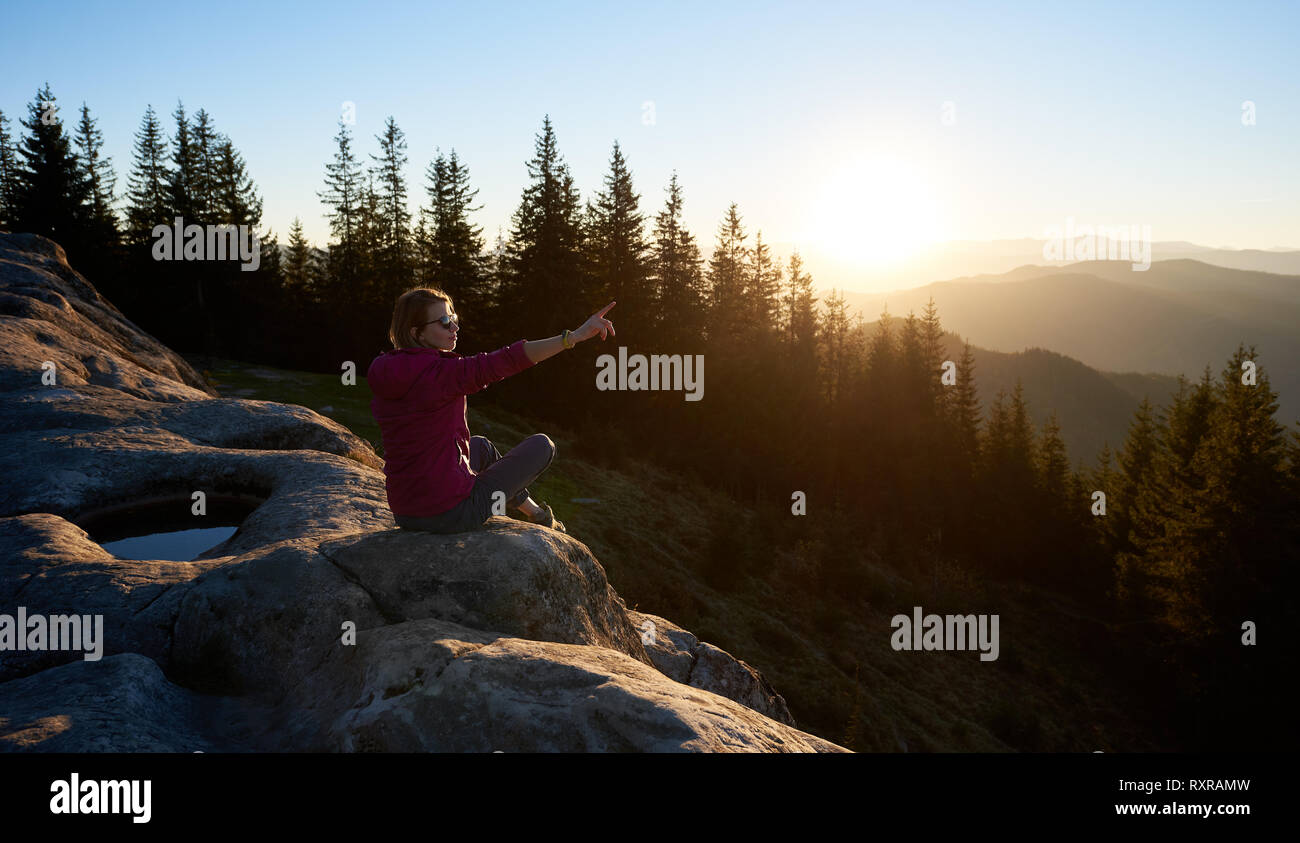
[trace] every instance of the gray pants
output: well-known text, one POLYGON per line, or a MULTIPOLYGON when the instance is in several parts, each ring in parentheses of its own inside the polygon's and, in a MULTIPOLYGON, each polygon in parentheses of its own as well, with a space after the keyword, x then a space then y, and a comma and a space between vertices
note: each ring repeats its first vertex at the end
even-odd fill
POLYGON ((527 438, 503 456, 488 438, 476 435, 470 438, 470 467, 477 475, 473 489, 465 499, 448 511, 429 517, 393 516, 400 528, 447 534, 471 531, 482 525, 492 514, 493 494, 500 490, 505 496, 507 505, 517 507, 531 496, 526 486, 548 468, 556 453, 555 444, 547 435, 538 433, 527 438))

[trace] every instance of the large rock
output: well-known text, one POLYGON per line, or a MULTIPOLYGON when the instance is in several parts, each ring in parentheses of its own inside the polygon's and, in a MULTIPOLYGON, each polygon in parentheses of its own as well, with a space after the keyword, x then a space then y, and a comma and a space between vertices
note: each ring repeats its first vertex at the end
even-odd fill
POLYGON ((345 621, 364 629, 388 623, 364 589, 350 580, 327 559, 304 542, 283 542, 243 554, 194 579, 175 615, 169 665, 171 673, 190 686, 210 693, 250 695, 277 703, 288 689, 302 682, 340 639, 345 621))
POLYGON ((393 532, 364 534, 323 542, 319 550, 366 590, 390 622, 436 617, 467 626, 535 640, 609 647, 652 665, 621 598, 608 583, 604 570, 586 546, 565 533, 536 528, 524 522, 496 516, 487 522, 488 531, 446 535, 393 532))
POLYGON ((49 239, 29 234, 0 234, 0 315, 11 317, 3 320, 4 343, 0 343, 0 392, 20 392, 39 382, 43 361, 56 363, 60 387, 99 386, 105 393, 117 392, 152 401, 175 401, 218 396, 182 358, 131 323, 88 282, 68 265, 63 248, 49 239))
POLYGON ((588 547, 574 537, 499 516, 471 532, 448 536, 397 531, 386 505, 381 461, 368 444, 334 422, 296 405, 219 398, 184 360, 135 327, 69 267, 58 245, 32 235, 0 235, 0 438, 0 613, 101 615, 104 622, 103 659, 84 662, 81 652, 0 652, 0 743, 10 748, 74 751, 105 749, 190 751, 194 748, 460 751, 597 750, 837 751, 841 748, 796 730, 783 701, 753 668, 657 616, 629 613, 588 547), (253 508, 230 539, 189 562, 116 559, 87 533, 150 500, 175 513, 176 527, 208 525, 188 509, 195 490, 215 500, 249 500, 253 508), (131 712, 119 729, 99 721, 94 701, 103 696, 131 712), (646 621, 661 630, 657 645, 643 634, 646 621))
POLYGON ((318 738, 321 748, 345 751, 528 752, 681 751, 804 752, 845 751, 840 747, 775 721, 723 696, 674 682, 655 669, 611 648, 557 643, 493 635, 433 618, 388 626, 363 633, 356 648, 342 648, 320 674, 334 689, 346 689, 356 700, 347 710, 319 713, 328 726, 318 738))
POLYGON ((233 751, 249 748, 248 744, 212 740, 213 733, 242 734, 247 741, 253 716, 230 716, 239 705, 206 697, 170 683, 156 663, 140 654, 122 654, 95 661, 81 661, 46 670, 36 675, 0 684, 0 751, 89 752, 191 752, 233 751))

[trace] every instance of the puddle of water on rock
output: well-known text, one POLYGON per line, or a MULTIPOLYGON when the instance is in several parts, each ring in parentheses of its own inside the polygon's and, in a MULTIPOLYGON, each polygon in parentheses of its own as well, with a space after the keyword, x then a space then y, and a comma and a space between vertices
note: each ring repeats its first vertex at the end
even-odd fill
POLYGON ((120 558, 135 560, 153 560, 192 561, 202 553, 226 540, 237 531, 238 527, 230 526, 172 531, 132 537, 102 544, 105 550, 120 558))
POLYGON ((185 496, 164 496, 107 507, 76 519, 75 523, 87 532, 91 539, 119 558, 141 560, 191 561, 233 536, 244 521, 265 499, 258 495, 212 493, 206 498, 206 515, 192 515, 191 501, 185 496))

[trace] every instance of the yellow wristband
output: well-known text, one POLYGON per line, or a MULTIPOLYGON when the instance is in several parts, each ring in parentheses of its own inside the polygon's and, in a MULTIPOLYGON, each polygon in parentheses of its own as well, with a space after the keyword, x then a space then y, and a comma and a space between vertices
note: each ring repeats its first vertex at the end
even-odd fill
POLYGON ((570 330, 565 329, 562 335, 562 343, 563 347, 567 349, 573 347, 570 343, 569 338, 570 330))

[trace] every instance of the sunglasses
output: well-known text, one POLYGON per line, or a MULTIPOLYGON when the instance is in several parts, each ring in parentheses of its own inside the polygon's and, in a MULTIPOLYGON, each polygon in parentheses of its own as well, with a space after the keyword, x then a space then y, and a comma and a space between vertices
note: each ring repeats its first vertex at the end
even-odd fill
POLYGON ((426 326, 435 322, 439 323, 445 329, 449 329, 451 324, 454 323, 459 327, 460 323, 456 314, 452 313, 437 319, 428 321, 419 325, 421 330, 426 326))

